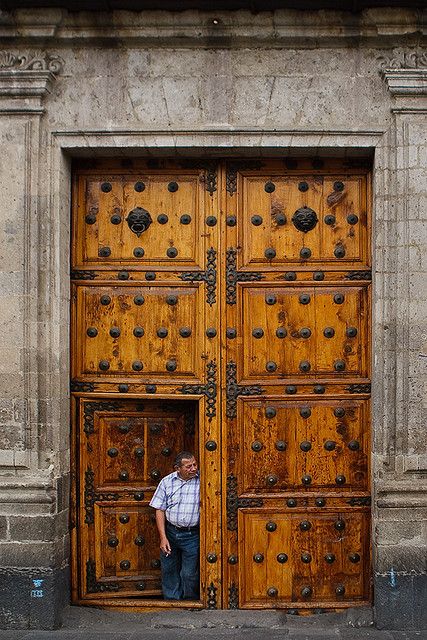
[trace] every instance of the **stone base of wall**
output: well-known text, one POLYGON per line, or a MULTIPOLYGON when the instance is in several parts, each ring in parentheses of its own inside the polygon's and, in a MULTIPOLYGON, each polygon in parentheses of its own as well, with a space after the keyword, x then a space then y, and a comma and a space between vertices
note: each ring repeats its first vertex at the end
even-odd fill
POLYGON ((69 566, 59 569, 23 568, 0 568, 0 591, 2 595, 0 606, 0 629, 55 629, 61 626, 63 611, 70 598, 69 566))
POLYGON ((375 606, 375 624, 378 629, 401 630, 427 630, 427 573, 423 575, 400 575, 402 574, 376 576, 374 580, 375 606))

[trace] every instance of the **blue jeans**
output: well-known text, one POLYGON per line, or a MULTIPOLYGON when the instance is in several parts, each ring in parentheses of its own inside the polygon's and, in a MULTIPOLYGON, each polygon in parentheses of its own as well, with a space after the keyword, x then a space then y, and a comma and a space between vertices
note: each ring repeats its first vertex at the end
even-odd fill
POLYGON ((171 553, 168 557, 161 551, 162 591, 165 599, 187 599, 192 600, 199 599, 199 530, 178 530, 166 522, 166 534, 171 547, 171 553))

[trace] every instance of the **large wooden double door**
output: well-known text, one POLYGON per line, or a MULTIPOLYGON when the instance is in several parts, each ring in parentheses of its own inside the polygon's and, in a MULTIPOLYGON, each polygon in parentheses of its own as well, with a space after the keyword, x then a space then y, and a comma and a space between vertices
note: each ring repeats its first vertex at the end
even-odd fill
POLYGON ((369 328, 370 303, 369 170, 362 163, 288 158, 220 161, 152 159, 78 166, 74 179, 72 249, 72 391, 74 455, 73 564, 74 601, 110 605, 167 606, 161 599, 158 539, 152 510, 148 505, 159 479, 172 470, 173 456, 181 449, 195 450, 201 466, 201 602, 194 605, 210 608, 277 608, 298 609, 353 606, 370 600, 370 371, 369 328))

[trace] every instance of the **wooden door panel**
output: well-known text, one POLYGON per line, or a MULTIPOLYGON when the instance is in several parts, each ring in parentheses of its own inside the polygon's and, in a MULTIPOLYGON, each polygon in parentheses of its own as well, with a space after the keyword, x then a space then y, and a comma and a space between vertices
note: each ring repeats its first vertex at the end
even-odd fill
POLYGON ((243 337, 243 348, 240 352, 241 371, 243 371, 243 380, 256 379, 267 380, 290 377, 306 378, 321 375, 334 378, 349 376, 366 377, 368 363, 363 346, 367 337, 368 286, 325 286, 314 288, 310 286, 285 287, 275 284, 264 285, 260 283, 255 286, 241 285, 239 332, 243 337))
POLYGON ((142 284, 137 287, 133 285, 113 286, 89 286, 79 285, 75 287, 76 305, 80 315, 76 321, 80 338, 80 349, 76 356, 76 367, 71 374, 77 378, 92 377, 101 375, 112 380, 121 380, 129 378, 147 379, 158 378, 163 380, 180 377, 202 379, 202 360, 204 317, 198 311, 202 306, 203 293, 200 286, 151 286, 142 284))
POLYGON ((153 521, 154 514, 151 508, 147 506, 141 506, 137 508, 132 504, 111 505, 107 503, 95 505, 95 560, 97 580, 98 584, 115 585, 119 587, 116 592, 120 597, 127 596, 161 596, 161 591, 159 547, 157 531, 153 521))
POLYGON ((105 396, 99 398, 83 397, 76 399, 80 441, 79 484, 82 497, 79 513, 81 591, 81 598, 92 598, 94 593, 99 597, 160 596, 159 545, 154 512, 148 505, 160 479, 171 472, 173 459, 180 450, 197 450, 198 441, 194 403, 180 401, 170 402, 164 401, 114 398, 105 396))
POLYGON ((263 606, 266 601, 272 606, 308 607, 315 601, 319 605, 327 605, 333 602, 338 607, 366 600, 369 596, 369 575, 364 567, 369 567, 369 546, 366 541, 369 531, 369 513, 361 508, 357 512, 343 509, 337 512, 306 510, 284 511, 242 509, 239 513, 239 529, 240 533, 239 556, 241 595, 241 606, 263 606))
POLYGON ((369 470, 368 461, 370 445, 365 426, 369 421, 369 401, 355 399, 285 400, 273 397, 260 400, 244 398, 238 420, 239 462, 239 494, 263 493, 270 494, 285 491, 367 491, 369 486, 369 470))
POLYGON ((367 195, 365 179, 360 176, 342 175, 327 176, 302 174, 289 176, 281 174, 248 175, 244 170, 239 179, 238 223, 239 245, 243 247, 240 267, 276 268, 281 269, 292 263, 301 263, 301 259, 306 264, 347 262, 363 264, 366 260, 366 233, 367 195))
POLYGON ((202 268, 203 262, 202 246, 197 240, 200 234, 200 227, 203 223, 205 191, 197 173, 186 175, 168 172, 137 175, 104 174, 100 176, 81 176, 78 185, 78 208, 75 220, 77 240, 75 254, 75 263, 77 268, 119 267, 125 264, 132 267, 155 265, 164 268, 175 269, 183 265, 202 268), (136 225, 132 231, 132 220, 128 217, 136 208, 149 213, 148 226, 144 231, 136 225))

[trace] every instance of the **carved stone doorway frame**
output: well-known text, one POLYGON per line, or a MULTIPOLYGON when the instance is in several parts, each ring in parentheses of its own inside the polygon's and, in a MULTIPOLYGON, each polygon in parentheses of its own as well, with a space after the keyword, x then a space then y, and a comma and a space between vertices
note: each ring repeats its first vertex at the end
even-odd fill
MULTIPOLYGON (((57 375, 45 381, 45 397, 59 400, 58 431, 65 437, 69 422, 69 353, 68 344, 70 287, 69 282, 69 263, 72 159, 93 157, 180 156, 214 155, 218 157, 249 156, 253 157, 272 156, 333 156, 347 158, 372 157, 373 173, 373 301, 373 354, 388 354, 381 358, 374 357, 372 383, 373 431, 372 456, 373 482, 373 530, 378 518, 377 498, 383 489, 376 479, 392 461, 396 427, 397 397, 405 375, 397 365, 396 337, 381 330, 386 323, 393 323, 395 311, 388 301, 394 297, 397 284, 397 258, 387 254, 382 248, 395 246, 397 230, 394 226, 386 223, 390 215, 387 198, 395 187, 391 177, 395 162, 389 132, 381 130, 357 131, 258 131, 201 130, 197 131, 118 131, 114 132, 56 131, 51 134, 51 144, 46 147, 50 178, 48 223, 38 229, 40 244, 47 250, 34 257, 45 280, 44 287, 56 291, 58 295, 51 295, 46 302, 49 308, 46 314, 52 326, 46 330, 45 338, 48 354, 59 356, 57 375), (387 403, 389 411, 385 416, 383 408, 387 403)), ((68 471, 69 449, 63 451, 59 458, 60 473, 66 475, 68 471)), ((373 549, 373 569, 376 574, 377 552, 373 549)))

